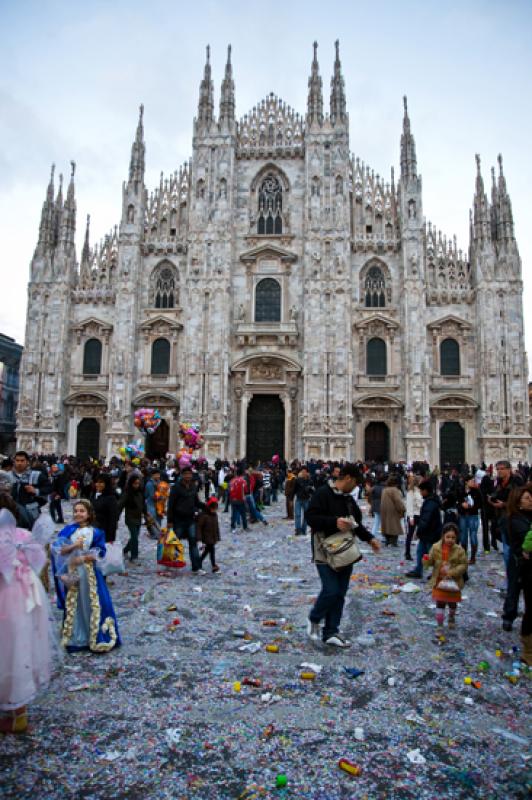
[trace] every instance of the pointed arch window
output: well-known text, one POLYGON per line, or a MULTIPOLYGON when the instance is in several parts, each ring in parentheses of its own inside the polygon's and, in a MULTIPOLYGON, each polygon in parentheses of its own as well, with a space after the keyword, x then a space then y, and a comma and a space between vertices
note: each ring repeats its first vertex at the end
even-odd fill
POLYGON ((387 374, 387 363, 386 344, 384 340, 375 336, 367 342, 366 349, 366 372, 368 376, 383 376, 387 374))
POLYGON ((255 304, 255 322, 280 322, 281 318, 281 287, 277 280, 270 278, 260 280, 256 287, 255 304))
POLYGON ((151 375, 168 375, 170 368, 170 344, 168 340, 164 338, 159 338, 154 341, 152 345, 151 370, 151 375))
POLYGON ((460 376, 460 350, 458 342, 454 339, 448 338, 442 341, 440 345, 440 371, 442 376, 460 376))
POLYGON ((170 263, 163 263, 155 270, 152 280, 152 304, 155 308, 164 309, 175 308, 179 303, 178 278, 176 269, 170 263))
POLYGON ((385 292, 386 288, 384 275, 382 270, 377 266, 372 266, 368 271, 365 282, 364 291, 365 289, 365 307, 385 307, 385 292))
POLYGON ((101 374, 102 345, 99 339, 91 338, 85 344, 83 358, 83 374, 88 375, 97 375, 101 374))
POLYGON ((282 187, 279 178, 272 173, 268 173, 260 185, 258 192, 258 204, 257 233, 260 235, 275 235, 282 234, 283 230, 283 206, 282 187))

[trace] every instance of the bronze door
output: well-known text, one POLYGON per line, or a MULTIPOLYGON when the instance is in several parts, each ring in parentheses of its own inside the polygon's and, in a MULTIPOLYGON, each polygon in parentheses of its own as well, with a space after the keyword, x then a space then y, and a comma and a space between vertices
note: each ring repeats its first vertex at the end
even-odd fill
POLYGON ((77 429, 76 455, 81 461, 85 461, 91 458, 100 458, 99 448, 100 428, 99 422, 93 418, 84 418, 79 423, 77 429))
POLYGON ((451 467, 457 467, 463 464, 465 460, 465 429, 457 422, 452 421, 443 423, 440 429, 440 467, 447 465, 451 467))
POLYGON ((283 403, 277 395, 254 395, 248 407, 247 416, 247 440, 246 455, 248 462, 254 464, 259 461, 270 461, 273 455, 278 454, 282 459, 284 455, 284 437, 285 423, 283 403))
POLYGON ((389 460, 389 430, 387 425, 382 422, 370 422, 365 430, 365 453, 364 457, 366 462, 385 462, 389 460))

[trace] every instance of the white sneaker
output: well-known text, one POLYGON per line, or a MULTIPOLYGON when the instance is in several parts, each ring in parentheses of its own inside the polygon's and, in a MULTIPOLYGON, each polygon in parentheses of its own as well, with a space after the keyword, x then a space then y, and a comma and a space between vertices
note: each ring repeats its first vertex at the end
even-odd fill
POLYGON ((193 575, 205 575, 207 574, 205 570, 201 568, 200 569, 191 571, 193 575))
POLYGON ((307 619, 307 633, 310 639, 317 641, 321 638, 321 624, 313 622, 309 619, 307 619))
POLYGON ((231 529, 231 534, 235 534, 237 533, 236 529, 231 529))
POLYGON ((325 644, 336 647, 341 648, 347 648, 351 646, 351 642, 343 637, 339 634, 334 634, 325 641, 325 644))

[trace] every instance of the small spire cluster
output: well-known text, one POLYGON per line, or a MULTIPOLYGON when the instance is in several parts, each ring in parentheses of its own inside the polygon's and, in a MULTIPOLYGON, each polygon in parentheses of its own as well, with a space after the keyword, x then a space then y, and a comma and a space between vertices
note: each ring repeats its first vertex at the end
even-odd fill
MULTIPOLYGON (((210 61, 210 45, 206 47, 206 60, 203 79, 200 84, 198 110, 196 125, 198 131, 208 131, 215 122, 214 109, 214 85, 212 79, 212 73, 210 61)), ((231 58, 231 44, 228 48, 224 76, 221 86, 219 113, 219 128, 231 128, 235 120, 235 86, 233 76, 231 58)))
POLYGON ((481 171, 481 159, 477 153, 476 157, 476 169, 475 192, 473 200, 473 208, 470 214, 470 239, 472 247, 482 247, 492 244, 497 251, 510 247, 516 247, 514 232, 514 225, 511 201, 507 189, 506 181, 503 170, 503 162, 502 155, 498 154, 499 175, 496 179, 495 167, 491 169, 492 180, 491 195, 491 206, 488 200, 481 171))
MULTIPOLYGON (((347 122, 345 83, 342 73, 339 52, 339 40, 335 41, 335 58, 331 83, 330 105, 328 119, 332 125, 342 124, 347 122)), ((324 122, 322 81, 319 71, 319 65, 317 55, 318 44, 315 40, 313 44, 313 58, 311 66, 311 73, 308 83, 307 120, 308 124, 321 126, 324 122)))
POLYGON ((54 199, 55 188, 54 184, 55 172, 55 165, 52 164, 50 179, 42 208, 38 241, 34 255, 34 259, 48 259, 52 262, 56 260, 59 254, 71 256, 75 253, 76 207, 74 178, 75 174, 75 162, 71 161, 71 175, 66 200, 63 199, 63 175, 59 174, 59 184, 57 194, 54 199))
POLYGON ((190 164, 184 164, 177 172, 177 170, 167 178, 161 173, 159 187, 152 192, 147 203, 144 232, 145 241, 158 241, 171 240, 181 236, 186 225, 187 215, 187 207, 190 183, 190 164))

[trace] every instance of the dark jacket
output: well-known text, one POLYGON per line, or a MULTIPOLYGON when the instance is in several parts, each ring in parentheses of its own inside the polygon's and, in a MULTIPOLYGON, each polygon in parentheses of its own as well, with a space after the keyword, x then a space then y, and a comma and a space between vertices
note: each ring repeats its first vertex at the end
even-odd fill
POLYGON ((371 510, 374 514, 376 513, 380 513, 381 507, 381 501, 382 493, 385 488, 383 484, 379 482, 374 485, 371 490, 371 494, 370 499, 371 510))
POLYGON ((24 473, 18 474, 13 470, 12 474, 13 478, 13 482, 11 490, 11 494, 17 505, 19 516, 19 526, 31 530, 34 523, 40 514, 40 510, 42 506, 46 505, 51 489, 51 483, 46 473, 40 470, 33 470, 28 468, 24 473), (27 492, 25 488, 26 485, 31 485, 37 490, 36 494, 27 492))
POLYGON ((425 498, 421 509, 420 516, 416 531, 419 540, 429 544, 434 543, 441 538, 442 531, 441 504, 440 500, 436 494, 432 494, 425 498))
POLYGON ((118 518, 125 508, 125 517, 126 525, 130 523, 139 526, 142 522, 142 518, 146 513, 146 507, 143 489, 141 486, 138 490, 133 490, 126 488, 118 503, 118 518))
POLYGON ((198 517, 196 528, 197 541, 202 542, 207 545, 213 545, 220 541, 219 524, 217 513, 205 512, 198 517))
POLYGON ((508 522, 509 536, 511 551, 517 558, 522 558, 522 546, 525 538, 532 525, 532 512, 521 511, 507 518, 508 522))
POLYGON ((465 487, 458 494, 458 499, 457 508, 459 516, 477 516, 482 507, 482 496, 480 490, 477 488, 473 488, 469 489, 465 487), (473 505, 468 505, 467 509, 462 508, 462 503, 467 501, 468 496, 472 497, 473 505))
POLYGON ((297 477, 295 482, 294 489, 294 494, 297 499, 303 502, 309 500, 313 494, 314 490, 311 479, 307 478, 297 477))
POLYGON ((180 480, 172 487, 169 498, 167 512, 167 522, 169 527, 181 522, 192 521, 196 513, 200 510, 205 510, 206 506, 199 500, 197 483, 192 481, 187 488, 184 483, 180 480))
POLYGON ((338 532, 337 522, 338 518, 352 516, 359 526, 356 531, 356 535, 363 541, 370 541, 374 538, 371 534, 362 524, 362 514, 352 495, 335 491, 330 485, 325 485, 315 491, 306 514, 306 520, 313 532, 322 532, 327 537, 338 532))
POLYGON ((116 538, 116 534, 118 518, 118 505, 116 495, 112 492, 104 492, 98 496, 95 494, 90 498, 95 512, 96 520, 96 526, 100 529, 104 531, 106 542, 113 542, 116 538))

